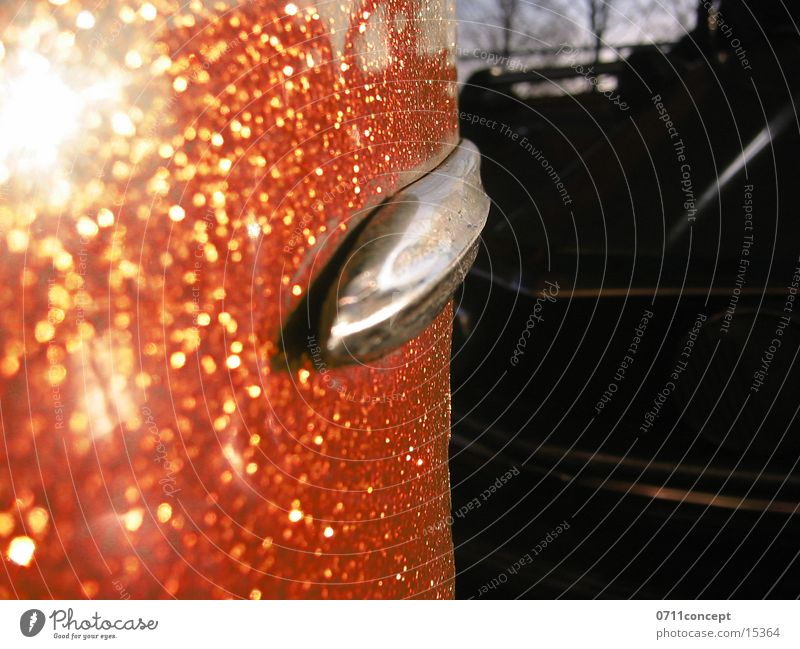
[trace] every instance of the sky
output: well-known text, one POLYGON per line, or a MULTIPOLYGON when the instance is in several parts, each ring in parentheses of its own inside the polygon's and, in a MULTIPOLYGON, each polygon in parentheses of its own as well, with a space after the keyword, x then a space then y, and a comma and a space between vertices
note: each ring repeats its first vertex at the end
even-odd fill
MULTIPOLYGON (((609 19, 604 41, 613 46, 624 44, 675 40, 693 25, 696 0, 610 0, 609 19)), ((513 23, 512 45, 514 49, 537 49, 560 46, 563 42, 586 44, 593 40, 589 25, 588 0, 520 0, 520 6, 513 23)), ((503 40, 498 0, 457 0, 460 45, 463 49, 499 47, 503 40)))

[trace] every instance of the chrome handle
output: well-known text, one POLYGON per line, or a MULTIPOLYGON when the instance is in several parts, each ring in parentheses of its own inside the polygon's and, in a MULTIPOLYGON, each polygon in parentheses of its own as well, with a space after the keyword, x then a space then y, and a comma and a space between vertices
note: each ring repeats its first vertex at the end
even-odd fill
POLYGON ((489 211, 489 199, 483 190, 480 177, 480 155, 475 145, 463 139, 456 149, 437 168, 399 192, 374 212, 364 227, 330 287, 323 307, 319 333, 324 356, 330 365, 341 365, 380 358, 422 332, 442 310, 466 275, 476 256, 479 238, 489 211))

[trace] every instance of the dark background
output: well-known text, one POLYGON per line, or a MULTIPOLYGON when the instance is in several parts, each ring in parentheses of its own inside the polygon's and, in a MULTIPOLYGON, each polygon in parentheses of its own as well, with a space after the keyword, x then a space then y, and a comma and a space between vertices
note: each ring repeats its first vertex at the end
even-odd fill
POLYGON ((457 299, 453 360, 452 484, 458 597, 793 598, 800 596, 798 514, 800 505, 799 352, 798 305, 788 302, 800 279, 800 234, 796 196, 800 168, 798 114, 799 8, 779 1, 675 2, 672 14, 653 2, 524 3, 489 0, 461 7, 462 134, 481 148, 483 183, 493 202, 479 257, 457 299))

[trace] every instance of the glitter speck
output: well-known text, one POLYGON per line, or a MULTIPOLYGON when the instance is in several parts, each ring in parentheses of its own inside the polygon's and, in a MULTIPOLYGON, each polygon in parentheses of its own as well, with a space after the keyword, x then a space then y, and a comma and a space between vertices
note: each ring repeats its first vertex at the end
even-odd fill
POLYGON ((165 523, 169 521, 172 515, 172 506, 168 503, 161 503, 157 509, 157 517, 160 522, 165 523))
POLYGON ((55 333, 55 329, 49 321, 44 320, 37 323, 34 334, 37 341, 41 343, 49 341, 52 339, 55 333))
POLYGON ((7 245, 12 252, 24 252, 27 248, 29 241, 29 237, 27 233, 21 230, 12 230, 7 236, 7 245))
POLYGON ((22 566, 29 566, 36 548, 34 541, 29 536, 20 536, 14 538, 10 543, 7 550, 7 558, 12 562, 22 566))
POLYGON ((174 205, 169 208, 169 217, 172 221, 177 222, 182 221, 185 217, 185 211, 180 205, 174 205))
POLYGON ((29 512, 27 517, 30 530, 35 534, 40 534, 45 531, 49 520, 49 516, 48 511, 40 507, 35 507, 29 512))
POLYGON ((112 117, 111 123, 113 131, 117 134, 123 136, 132 136, 135 132, 135 128, 129 116, 121 112, 117 112, 112 117))
POLYGON ((10 535, 14 528, 14 517, 10 514, 6 512, 0 512, 0 536, 4 537, 10 535))
POLYGON ((124 526, 128 531, 135 532, 142 526, 144 518, 144 513, 142 508, 135 508, 130 510, 121 516, 122 521, 124 526))
POLYGON ((258 223, 254 222, 247 223, 247 233, 250 238, 257 238, 261 233, 261 227, 258 223))
POLYGON ((156 7, 150 3, 145 3, 140 8, 139 12, 143 19, 147 21, 152 21, 156 19, 157 13, 156 7))
POLYGON ((94 237, 98 233, 99 229, 98 225, 91 219, 84 216, 79 219, 76 226, 78 233, 82 236, 88 238, 94 237))
POLYGON ((125 62, 126 66, 132 69, 137 69, 141 67, 143 63, 141 56, 138 51, 131 50, 126 53, 125 58, 125 62))
POLYGON ((91 12, 84 10, 79 12, 76 18, 76 26, 80 29, 87 30, 92 28, 95 24, 95 18, 91 12))
POLYGON ((114 221, 114 215, 111 211, 106 208, 101 208, 98 212, 97 217, 97 221, 99 226, 104 228, 113 225, 114 221))

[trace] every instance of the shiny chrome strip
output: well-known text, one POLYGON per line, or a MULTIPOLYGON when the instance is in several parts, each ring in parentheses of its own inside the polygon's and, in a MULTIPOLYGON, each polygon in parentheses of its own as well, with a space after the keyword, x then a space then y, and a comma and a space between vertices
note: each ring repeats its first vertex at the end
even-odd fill
POLYGON ((483 191, 480 178, 480 154, 473 143, 463 140, 441 165, 419 180, 406 187, 373 213, 344 262, 338 277, 331 286, 323 308, 320 331, 323 352, 329 365, 338 365, 376 360, 422 332, 440 312, 464 278, 475 258, 480 234, 489 212, 489 199, 483 191))

